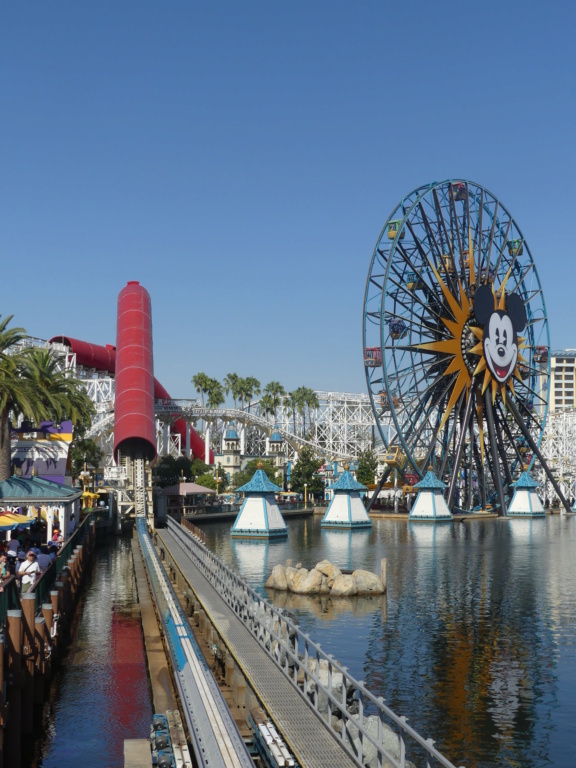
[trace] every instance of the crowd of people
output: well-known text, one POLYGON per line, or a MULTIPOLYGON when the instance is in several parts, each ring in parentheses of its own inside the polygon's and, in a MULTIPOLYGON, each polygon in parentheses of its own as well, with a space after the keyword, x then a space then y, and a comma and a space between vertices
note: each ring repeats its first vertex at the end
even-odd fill
POLYGON ((9 541, 0 541, 0 591, 3 591, 3 584, 9 577, 14 576, 22 593, 32 590, 41 576, 57 558, 58 552, 64 543, 59 527, 53 529, 51 540, 45 543, 41 543, 45 538, 45 528, 34 523, 30 528, 18 528, 13 532, 9 541))

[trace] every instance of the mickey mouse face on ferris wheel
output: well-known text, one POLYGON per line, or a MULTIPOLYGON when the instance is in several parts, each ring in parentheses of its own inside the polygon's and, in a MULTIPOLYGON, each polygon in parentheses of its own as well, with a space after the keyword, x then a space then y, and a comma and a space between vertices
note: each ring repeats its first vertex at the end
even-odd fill
POLYGON ((522 331, 526 325, 527 319, 526 309, 522 299, 518 294, 512 293, 505 297, 505 311, 496 307, 496 298, 491 286, 483 285, 477 290, 474 300, 474 313, 478 321, 484 325, 483 344, 484 355, 488 369, 497 381, 502 384, 508 381, 514 372, 518 357, 518 332, 522 331))

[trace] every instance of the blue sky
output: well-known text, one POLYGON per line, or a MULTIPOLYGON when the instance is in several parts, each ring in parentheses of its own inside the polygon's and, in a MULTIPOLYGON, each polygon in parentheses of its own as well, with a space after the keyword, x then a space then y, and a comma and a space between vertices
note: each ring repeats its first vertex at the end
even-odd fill
POLYGON ((553 347, 576 346, 572 225, 575 213, 575 9, 573 3, 425 1, 385 2, 109 2, 68 2, 13 2, 0 5, 0 55, 2 86, 0 209, 2 213, 0 312, 43 339, 62 333, 99 344, 115 343, 117 294, 128 280, 139 280, 152 296, 156 376, 176 398, 195 396, 189 379, 200 370, 220 379, 229 371, 282 382, 288 390, 301 385, 336 391, 365 391, 361 336, 364 287, 374 245, 386 219, 400 198, 422 183, 449 178, 468 178, 488 188, 508 207, 528 241, 544 287, 553 347))

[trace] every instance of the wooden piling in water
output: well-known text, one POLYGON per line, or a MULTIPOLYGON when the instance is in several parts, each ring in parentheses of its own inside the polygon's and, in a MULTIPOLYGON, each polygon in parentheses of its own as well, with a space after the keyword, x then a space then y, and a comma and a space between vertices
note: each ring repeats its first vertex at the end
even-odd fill
POLYGON ((22 616, 22 655, 24 663, 23 668, 22 687, 21 720, 22 735, 29 735, 33 733, 34 694, 35 652, 34 622, 35 618, 35 597, 34 593, 21 594, 22 616))
POLYGON ((8 610, 7 615, 8 634, 7 655, 7 696, 8 710, 5 745, 5 766, 20 766, 21 762, 21 696, 22 674, 22 610, 8 610))

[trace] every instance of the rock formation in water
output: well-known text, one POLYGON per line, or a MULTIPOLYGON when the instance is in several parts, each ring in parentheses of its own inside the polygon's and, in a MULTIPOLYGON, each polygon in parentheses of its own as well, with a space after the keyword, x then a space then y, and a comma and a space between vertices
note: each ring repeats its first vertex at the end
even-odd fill
POLYGON ((386 560, 382 561, 381 572, 380 576, 364 570, 358 569, 349 574, 344 574, 339 568, 328 561, 324 560, 317 564, 313 569, 309 570, 300 566, 292 567, 290 563, 285 566, 280 564, 275 566, 266 582, 265 587, 283 591, 288 591, 296 594, 342 596, 365 595, 377 595, 384 594, 386 590, 386 560))

